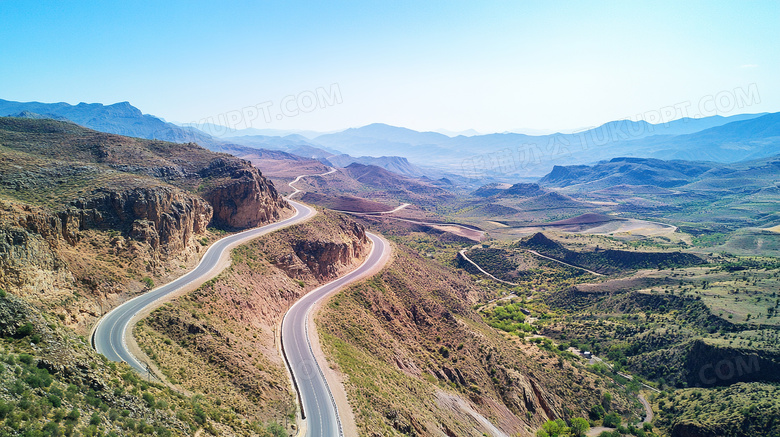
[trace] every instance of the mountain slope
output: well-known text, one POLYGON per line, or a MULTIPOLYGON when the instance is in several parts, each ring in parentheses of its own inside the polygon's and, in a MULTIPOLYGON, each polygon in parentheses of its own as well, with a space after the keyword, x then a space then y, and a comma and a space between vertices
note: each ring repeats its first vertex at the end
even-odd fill
POLYGON ((346 167, 353 163, 357 163, 365 165, 371 165, 383 168, 387 170, 404 176, 416 178, 422 176, 426 173, 409 162, 406 157, 392 156, 373 157, 369 156, 354 157, 347 155, 336 155, 328 158, 328 161, 339 167, 346 167))
POLYGON ((147 139, 157 139, 179 143, 194 142, 204 146, 215 142, 210 136, 193 128, 183 128, 148 114, 144 114, 128 102, 122 102, 110 105, 80 103, 76 105, 60 103, 21 102, 9 101, 0 99, 0 116, 6 116, 18 114, 25 111, 42 116, 52 116, 51 118, 63 118, 85 127, 102 132, 147 139))
POLYGON ((248 163, 228 155, 213 153, 194 144, 179 144, 131 138, 97 132, 67 122, 0 117, 0 287, 45 305, 54 305, 67 325, 84 331, 102 312, 104 307, 109 307, 194 263, 219 231, 209 230, 209 226, 231 229, 255 226, 283 217, 291 212, 288 205, 277 193, 273 185, 248 163), (73 295, 90 296, 86 299, 73 299, 73 295))
POLYGON ((703 160, 726 163, 744 161, 780 154, 780 113, 774 113, 747 120, 737 121, 690 134, 671 137, 653 137, 638 141, 625 143, 624 148, 636 150, 638 156, 646 156, 666 159, 703 160))
MULTIPOLYGON (((416 250, 398 244, 390 265, 372 279, 355 285, 333 297, 316 317, 320 335, 334 367, 346 374, 345 386, 362 435, 474 436, 489 435, 533 435, 533 431, 549 418, 585 416, 590 407, 599 402, 601 394, 608 389, 603 380, 566 361, 557 359, 532 345, 513 341, 487 326, 472 307, 487 291, 475 285, 467 274, 455 271, 452 267, 419 257, 416 250)), ((625 400, 620 396, 620 409, 625 410, 625 400)))

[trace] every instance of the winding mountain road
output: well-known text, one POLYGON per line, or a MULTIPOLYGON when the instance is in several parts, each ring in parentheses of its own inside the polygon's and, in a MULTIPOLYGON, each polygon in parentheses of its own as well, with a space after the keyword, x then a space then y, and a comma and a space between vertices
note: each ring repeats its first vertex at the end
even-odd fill
POLYGON ((295 386, 299 393, 302 404, 302 414, 307 423, 306 436, 344 436, 336 403, 323 371, 313 352, 308 331, 308 322, 309 314, 319 301, 349 284, 356 281, 369 274, 382 264, 389 249, 385 241, 374 234, 366 233, 373 245, 370 254, 358 268, 345 275, 310 292, 295 303, 286 313, 282 322, 282 343, 284 355, 294 379, 295 386))
MULTIPOLYGON (((281 340, 284 357, 302 404, 302 418, 306 421, 305 436, 344 436, 336 401, 321 366, 314 354, 308 330, 309 317, 312 310, 323 299, 352 283, 374 272, 383 265, 389 252, 388 243, 377 235, 366 233, 372 244, 370 254, 359 267, 347 274, 308 293, 293 305, 284 316, 281 329, 281 340)), ((132 334, 132 328, 138 320, 163 303, 166 299, 196 287, 215 276, 227 266, 232 248, 271 232, 300 223, 316 215, 317 210, 289 198, 302 191, 293 186, 302 178, 311 175, 301 175, 288 184, 295 190, 285 198, 295 210, 295 215, 284 220, 222 238, 212 245, 194 269, 173 281, 121 304, 102 317, 95 326, 91 339, 93 348, 112 361, 126 362, 144 376, 148 373, 147 367, 129 350, 128 342, 132 334)), ((330 174, 337 170, 332 170, 319 176, 330 174)))
POLYGON ((502 283, 512 286, 518 286, 519 284, 507 281, 502 280, 493 275, 485 270, 475 262, 469 258, 466 254, 467 249, 462 249, 464 250, 459 251, 460 256, 466 261, 473 265, 475 267, 482 273, 487 276, 496 281, 502 283))
POLYGON ((113 361, 125 361, 145 376, 147 372, 146 366, 135 357, 128 348, 127 339, 131 334, 131 328, 137 319, 162 304, 163 299, 191 286, 196 287, 219 273, 223 268, 232 248, 263 235, 304 221, 317 214, 313 208, 287 199, 296 211, 293 216, 281 221, 245 231, 222 238, 211 246, 194 269, 173 281, 130 300, 115 308, 100 319, 92 334, 92 344, 96 351, 113 361))
POLYGON ((554 258, 541 254, 534 250, 526 249, 526 251, 535 255, 539 257, 547 259, 561 264, 569 267, 581 270, 593 275, 598 276, 606 276, 596 272, 582 267, 576 266, 554 258))
POLYGON ((323 176, 331 174, 336 172, 338 170, 332 167, 329 171, 321 174, 309 175, 301 175, 297 176, 294 180, 288 183, 288 184, 294 191, 285 197, 288 201, 294 196, 299 193, 303 191, 303 190, 297 188, 293 185, 295 184, 305 177, 314 176, 323 176))
MULTIPOLYGON (((146 366, 142 363, 130 352, 127 342, 133 324, 142 316, 160 305, 164 298, 170 297, 188 287, 196 287, 217 274, 226 266, 226 262, 230 249, 260 236, 307 220, 317 214, 314 209, 306 205, 290 200, 298 192, 302 192, 293 185, 302 178, 311 175, 301 175, 288 184, 295 191, 285 198, 295 208, 295 214, 288 219, 231 235, 217 241, 208 250, 194 269, 173 281, 130 300, 122 304, 103 316, 96 325, 91 336, 91 342, 94 349, 111 360, 126 362, 142 374, 147 374, 146 366)), ((334 167, 328 172, 318 176, 326 175, 337 171, 334 167)))

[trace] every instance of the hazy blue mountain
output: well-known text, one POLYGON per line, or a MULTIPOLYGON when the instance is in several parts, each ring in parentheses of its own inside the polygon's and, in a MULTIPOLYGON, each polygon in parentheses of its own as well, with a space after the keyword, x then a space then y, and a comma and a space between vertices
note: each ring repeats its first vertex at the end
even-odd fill
POLYGON ((364 127, 348 129, 341 132, 319 136, 314 139, 316 143, 339 150, 353 156, 381 156, 390 152, 394 155, 403 156, 417 162, 425 162, 429 159, 435 159, 438 155, 448 153, 449 149, 446 145, 451 138, 443 134, 432 132, 418 132, 413 130, 379 123, 375 123, 364 127))
POLYGON ((189 142, 195 142, 201 145, 211 144, 214 140, 209 136, 194 129, 180 127, 174 124, 166 122, 155 116, 144 114, 127 102, 122 102, 110 105, 81 103, 74 105, 63 103, 18 102, 0 99, 0 116, 7 116, 26 112, 64 119, 88 128, 103 132, 148 139, 158 139, 180 143, 189 142))
POLYGON ((701 160, 726 163, 743 161, 771 156, 780 153, 780 113, 773 113, 745 120, 737 121, 690 134, 674 136, 665 136, 651 137, 638 141, 632 141, 622 145, 623 148, 634 151, 634 156, 646 156, 664 159, 701 160))
POLYGON ((620 157, 591 166, 582 165, 568 166, 555 166, 550 173, 539 180, 539 184, 546 186, 563 187, 574 185, 585 185, 592 187, 595 183, 599 187, 607 187, 621 185, 650 185, 667 188, 685 185, 704 173, 714 168, 716 164, 685 161, 667 161, 650 158, 632 158, 620 157))
POLYGON ((283 137, 273 136, 250 135, 224 138, 223 141, 240 145, 264 149, 279 150, 314 159, 328 158, 334 155, 339 155, 342 153, 335 150, 323 148, 304 137, 299 135, 288 135, 283 137))
POLYGON ((414 145, 435 144, 448 140, 451 137, 435 132, 420 132, 405 128, 392 126, 381 123, 376 123, 357 128, 352 128, 333 134, 322 135, 316 138, 317 142, 327 145, 332 138, 337 138, 341 141, 347 138, 351 138, 357 141, 364 139, 381 139, 394 142, 402 142, 414 145))
POLYGON ((780 154, 768 157, 735 163, 723 163, 674 160, 663 160, 652 158, 616 158, 590 166, 584 165, 556 166, 538 182, 542 187, 570 188, 582 191, 590 191, 630 186, 646 186, 692 190, 724 190, 734 192, 746 191, 751 192, 768 188, 777 190, 780 171, 780 154))
MULTIPOLYGON (((406 157, 413 165, 432 167, 445 172, 480 178, 492 178, 506 181, 516 177, 538 177, 547 173, 555 165, 581 163, 593 163, 618 156, 701 159, 700 150, 692 150, 689 155, 682 155, 687 147, 701 147, 708 139, 702 137, 700 143, 685 137, 686 147, 673 146, 681 155, 672 155, 669 151, 678 137, 740 122, 745 122, 766 116, 766 114, 741 114, 729 117, 716 116, 696 119, 686 118, 663 124, 651 124, 644 121, 618 120, 576 133, 541 135, 529 135, 514 133, 498 133, 482 135, 449 137, 435 132, 421 132, 379 123, 316 137, 314 142, 340 150, 352 156, 382 156, 389 151, 394 155, 406 157)), ((762 149, 753 147, 755 153, 741 157, 734 153, 721 152, 705 156, 709 159, 726 162, 774 154, 772 147, 762 149)))
POLYGON ((284 137, 292 135, 298 135, 309 140, 330 132, 324 132, 308 130, 293 130, 271 129, 262 129, 254 128, 236 129, 213 123, 203 122, 205 123, 176 123, 180 126, 185 127, 195 128, 214 137, 227 140, 227 138, 247 136, 273 136, 284 137))
POLYGON ((368 156, 358 157, 354 157, 343 154, 326 158, 334 165, 340 167, 346 167, 353 163, 376 166, 392 172, 411 177, 419 177, 423 176, 427 173, 418 167, 410 163, 406 158, 397 156, 367 157, 368 156))
POLYGON ((726 117, 717 115, 703 118, 681 118, 665 124, 653 125, 658 127, 658 134, 663 135, 680 135, 693 133, 734 122, 753 119, 766 115, 768 113, 759 113, 755 114, 740 114, 726 117))
POLYGON ((482 135, 481 133, 473 129, 469 129, 461 131, 452 131, 445 129, 438 129, 434 132, 445 135, 449 137, 466 136, 471 136, 482 135))

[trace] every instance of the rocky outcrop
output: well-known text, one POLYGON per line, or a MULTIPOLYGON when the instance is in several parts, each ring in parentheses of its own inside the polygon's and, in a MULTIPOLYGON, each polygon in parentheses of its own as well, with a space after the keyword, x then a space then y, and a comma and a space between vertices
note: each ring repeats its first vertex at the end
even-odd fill
POLYGON ((50 244, 40 235, 21 228, 0 228, 0 288, 22 294, 34 292, 43 294, 50 293, 56 285, 72 281, 72 275, 67 269, 64 262, 54 253, 50 244))
POLYGON ((108 189, 100 189, 88 196, 73 201, 68 208, 55 214, 31 211, 19 219, 18 225, 27 230, 39 234, 49 242, 52 247, 57 247, 60 238, 73 247, 80 241, 80 231, 91 229, 106 231, 112 230, 121 232, 124 236, 149 244, 154 250, 158 250, 164 257, 180 253, 188 246, 192 237, 205 231, 213 213, 212 207, 204 200, 174 187, 157 186, 120 191, 108 189))
POLYGON ((353 222, 344 228, 345 234, 353 237, 342 242, 315 240, 306 240, 294 242, 293 250, 296 255, 318 279, 334 278, 342 268, 349 265, 356 259, 360 258, 365 252, 367 240, 363 226, 353 222))
POLYGON ((206 230, 209 225, 231 230, 257 226, 290 215, 291 209, 274 188, 250 163, 228 155, 211 152, 193 143, 179 144, 130 138, 91 131, 71 123, 0 117, 0 136, 4 147, 10 150, 0 161, 0 258, 0 288, 35 304, 56 309, 58 317, 68 325, 80 330, 88 328, 95 318, 131 295, 172 279, 194 265, 205 248, 217 235, 206 230))
POLYGON ((269 250, 274 254, 276 266, 284 271, 291 277, 298 279, 305 279, 313 278, 319 281, 336 277, 340 273, 364 256, 370 248, 366 234, 363 226, 344 217, 325 211, 313 222, 322 226, 321 230, 326 232, 306 232, 305 234, 288 236, 286 231, 280 232, 280 237, 290 241, 291 248, 279 248, 269 250))
POLYGON ((88 199, 80 199, 73 203, 75 209, 69 209, 67 215, 78 216, 79 229, 118 230, 133 239, 148 243, 155 250, 159 249, 164 255, 176 255, 187 247, 192 237, 205 231, 213 215, 213 209, 207 202, 200 198, 173 187, 150 187, 118 192, 110 190, 100 190, 88 199))
POLYGON ((253 227, 279 219, 282 215, 284 210, 290 208, 286 201, 278 194, 272 183, 264 178, 258 170, 247 161, 240 160, 233 158, 219 158, 212 161, 207 167, 200 171, 200 177, 215 179, 215 185, 204 192, 203 196, 212 206, 214 211, 213 224, 218 227, 230 229, 241 229, 253 227))
MULTIPOLYGON (((86 287, 93 294, 105 293, 114 294, 129 291, 115 275, 97 276, 93 268, 85 270, 84 266, 94 261, 79 258, 96 256, 96 248, 82 241, 89 230, 105 231, 112 235, 111 248, 118 255, 142 260, 140 267, 150 272, 164 271, 167 261, 201 248, 194 238, 204 232, 212 217, 212 208, 205 200, 175 187, 154 186, 121 191, 104 188, 74 201, 63 210, 53 213, 35 207, 4 204, 0 224, 0 287, 20 296, 27 296, 36 300, 65 299, 75 289, 86 287)), ((83 309, 88 314, 98 313, 99 309, 88 306, 83 309)), ((101 244, 108 244, 108 237, 104 237, 101 244)))

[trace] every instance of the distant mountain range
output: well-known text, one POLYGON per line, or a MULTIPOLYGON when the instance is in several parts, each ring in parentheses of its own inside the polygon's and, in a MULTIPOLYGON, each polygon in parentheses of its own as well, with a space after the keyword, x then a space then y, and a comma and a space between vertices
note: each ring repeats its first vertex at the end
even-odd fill
POLYGON ((380 124, 375 124, 313 138, 314 143, 338 149, 351 155, 376 155, 376 151, 392 151, 416 164, 425 163, 444 171, 473 177, 511 181, 521 177, 543 176, 556 164, 592 163, 618 156, 654 157, 665 159, 707 159, 719 162, 733 162, 780 153, 780 139, 776 133, 780 124, 780 114, 742 114, 729 117, 716 116, 698 119, 684 118, 664 124, 651 124, 644 121, 619 120, 577 133, 541 135, 535 136, 511 133, 451 137, 433 132, 421 132, 380 124))
POLYGON ((555 166, 551 172, 539 180, 539 185, 544 187, 567 188, 571 191, 592 192, 598 190, 611 190, 621 186, 622 193, 635 191, 637 187, 656 187, 668 189, 691 190, 710 190, 728 192, 750 192, 770 188, 776 190, 780 187, 780 155, 730 164, 688 161, 670 161, 648 158, 616 158, 590 166, 581 165, 569 166, 555 166))
POLYGON ((179 143, 194 142, 204 146, 215 143, 211 136, 192 128, 185 128, 164 121, 157 117, 143 113, 128 102, 122 102, 110 105, 81 103, 74 105, 63 103, 15 102, 0 99, 0 116, 22 116, 28 118, 50 118, 60 120, 66 120, 97 131, 147 139, 157 139, 179 143))
POLYGON ((424 171, 410 163, 406 158, 395 156, 369 157, 365 156, 359 157, 353 157, 349 155, 343 154, 326 158, 334 165, 340 167, 346 167, 354 163, 379 167, 398 174, 414 177, 421 177, 427 175, 424 171))
POLYGON ((316 137, 331 132, 321 132, 309 130, 291 130, 269 129, 245 128, 247 129, 232 129, 228 127, 211 123, 177 123, 177 125, 184 127, 197 129, 213 137, 227 140, 227 139, 235 137, 251 136, 282 137, 293 135, 304 137, 308 139, 312 139, 316 137))
POLYGON ((70 121, 88 128, 104 132, 148 139, 157 139, 179 143, 194 142, 210 150, 229 153, 237 151, 247 154, 246 150, 234 145, 258 149, 262 155, 262 150, 277 150, 312 159, 319 160, 325 164, 345 167, 352 163, 371 164, 406 176, 417 177, 424 176, 441 177, 440 172, 429 171, 425 172, 408 162, 406 158, 395 156, 364 156, 356 158, 310 140, 303 135, 322 136, 322 133, 310 131, 285 131, 262 129, 231 130, 225 127, 216 125, 199 125, 208 131, 216 133, 216 137, 190 126, 180 126, 146 114, 126 102, 109 105, 81 103, 77 105, 62 103, 19 102, 0 100, 0 116, 11 116, 27 118, 47 118, 70 121), (332 157, 335 162, 327 161, 332 157))
POLYGON ((644 121, 618 120, 578 132, 537 135, 506 133, 452 137, 436 132, 424 132, 378 123, 334 133, 320 134, 310 131, 283 131, 264 129, 249 129, 231 131, 221 126, 209 125, 206 130, 222 130, 218 138, 190 126, 178 126, 151 115, 145 114, 126 102, 109 105, 81 103, 77 105, 62 103, 49 104, 35 102, 25 103, 0 100, 0 115, 14 115, 65 119, 95 130, 137 137, 178 142, 194 142, 213 150, 222 150, 227 143, 262 149, 279 150, 339 166, 356 162, 377 166, 408 176, 417 177, 424 175, 437 179, 445 176, 454 180, 478 182, 516 182, 520 179, 532 180, 548 173, 557 165, 592 164, 618 157, 655 158, 669 160, 677 159, 731 163, 780 154, 780 114, 741 114, 728 117, 718 116, 694 119, 685 118, 662 124, 651 124, 644 121))

